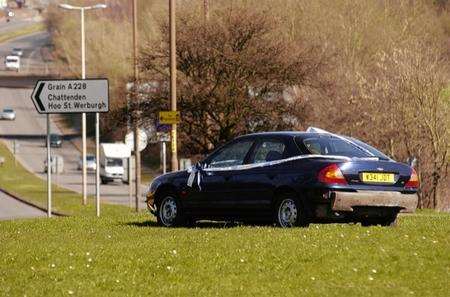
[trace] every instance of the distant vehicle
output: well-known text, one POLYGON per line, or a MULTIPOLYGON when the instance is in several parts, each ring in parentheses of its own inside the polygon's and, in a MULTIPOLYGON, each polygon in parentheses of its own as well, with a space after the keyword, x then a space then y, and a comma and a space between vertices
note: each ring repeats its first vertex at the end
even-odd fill
POLYGON ((124 159, 129 158, 131 154, 130 147, 123 143, 102 143, 100 147, 100 176, 102 184, 106 184, 113 181, 122 181, 124 173, 124 159))
POLYGON ((5 120, 15 120, 16 116, 16 114, 14 110, 10 108, 5 108, 0 114, 0 119, 5 120))
POLYGON ((310 128, 305 132, 275 132, 259 133, 241 136, 219 148, 205 159, 188 170, 169 173, 158 177, 152 182, 146 195, 148 208, 152 214, 156 215, 158 223, 167 227, 181 225, 203 219, 240 221, 272 222, 281 227, 307 226, 313 222, 359 222, 364 226, 376 225, 391 226, 395 224, 398 212, 413 212, 417 207, 419 181, 415 170, 406 164, 397 162, 365 143, 350 137, 334 134, 315 128, 310 128))
MULTIPOLYGON (((96 159, 94 155, 87 155, 86 158, 86 167, 87 171, 95 171, 96 169, 96 159)), ((78 161, 78 167, 77 165, 78 170, 82 170, 82 157, 80 157, 78 161)))
POLYGON ((12 53, 13 56, 19 56, 19 57, 23 56, 23 50, 20 48, 13 48, 11 53, 12 53))
POLYGON ((14 17, 14 15, 15 15, 13 11, 8 8, 6 8, 5 7, 4 12, 6 18, 6 22, 10 22, 10 18, 14 17))
MULTIPOLYGON (((50 159, 51 165, 51 173, 63 173, 64 171, 64 161, 62 156, 58 155, 52 155, 50 159)), ((47 159, 45 159, 44 164, 44 171, 46 174, 48 170, 47 159)))
POLYGON ((17 72, 19 72, 20 68, 20 56, 10 55, 5 58, 5 66, 7 70, 13 70, 17 72))
POLYGON ((50 134, 50 147, 54 147, 58 148, 62 146, 62 136, 58 134, 50 134))

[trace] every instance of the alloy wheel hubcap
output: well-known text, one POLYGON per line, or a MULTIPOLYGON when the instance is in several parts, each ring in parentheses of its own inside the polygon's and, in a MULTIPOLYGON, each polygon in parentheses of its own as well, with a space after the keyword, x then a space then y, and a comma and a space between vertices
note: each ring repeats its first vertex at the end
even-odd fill
POLYGON ((284 227, 290 227, 294 226, 297 220, 298 214, 297 206, 296 205, 293 199, 286 199, 282 201, 278 210, 278 220, 281 226, 284 227))
POLYGON ((169 226, 173 224, 177 216, 177 205, 175 199, 172 197, 166 197, 161 204, 161 220, 164 225, 169 226))

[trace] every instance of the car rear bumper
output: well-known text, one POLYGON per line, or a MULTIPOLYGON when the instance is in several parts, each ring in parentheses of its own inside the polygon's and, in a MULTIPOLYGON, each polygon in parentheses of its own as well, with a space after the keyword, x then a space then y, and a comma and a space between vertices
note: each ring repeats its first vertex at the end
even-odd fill
POLYGON ((418 200, 418 196, 416 193, 412 194, 403 194, 400 192, 376 191, 341 192, 332 192, 333 199, 332 204, 332 211, 353 211, 355 207, 387 207, 400 208, 402 212, 414 212, 417 206, 418 200))

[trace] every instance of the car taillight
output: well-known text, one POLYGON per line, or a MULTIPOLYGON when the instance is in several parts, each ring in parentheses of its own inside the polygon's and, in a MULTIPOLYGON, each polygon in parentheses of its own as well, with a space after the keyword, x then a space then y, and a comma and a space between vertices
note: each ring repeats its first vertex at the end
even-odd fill
POLYGON ((410 178, 405 185, 405 188, 413 188, 417 189, 418 188, 420 184, 418 176, 413 167, 412 170, 410 178))
POLYGON ((318 175, 318 180, 323 183, 328 184, 335 184, 344 185, 348 184, 340 169, 337 164, 331 164, 321 170, 320 171, 318 175))

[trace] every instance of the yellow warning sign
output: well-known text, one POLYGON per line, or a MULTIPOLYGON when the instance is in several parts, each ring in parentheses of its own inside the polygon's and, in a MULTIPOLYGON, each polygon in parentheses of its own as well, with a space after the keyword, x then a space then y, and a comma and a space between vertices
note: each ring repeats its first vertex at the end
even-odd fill
POLYGON ((159 114, 159 123, 162 124, 178 124, 180 121, 180 112, 178 111, 160 111, 159 114))

